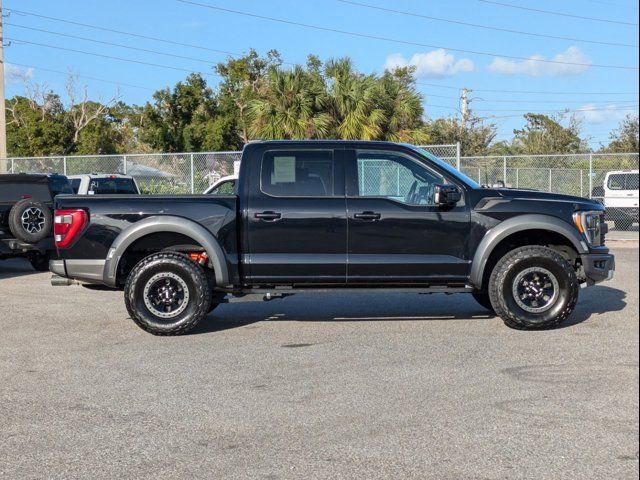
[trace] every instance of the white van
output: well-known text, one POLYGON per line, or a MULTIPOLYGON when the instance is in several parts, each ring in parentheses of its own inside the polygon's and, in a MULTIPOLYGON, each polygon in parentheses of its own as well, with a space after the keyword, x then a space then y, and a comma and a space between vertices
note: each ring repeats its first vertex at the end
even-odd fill
POLYGON ((632 226, 634 222, 638 222, 639 214, 639 170, 624 170, 607 172, 604 183, 604 204, 607 210, 607 218, 614 221, 616 229, 621 230, 627 230, 632 226))

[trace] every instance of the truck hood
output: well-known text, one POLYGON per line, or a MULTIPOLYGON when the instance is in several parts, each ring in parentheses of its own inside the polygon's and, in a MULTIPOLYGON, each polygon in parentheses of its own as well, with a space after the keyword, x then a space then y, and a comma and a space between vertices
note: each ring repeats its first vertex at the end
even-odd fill
POLYGON ((605 210, 602 204, 584 197, 544 192, 536 190, 500 188, 500 189, 490 189, 493 194, 501 196, 505 198, 523 200, 554 202, 573 203, 577 205, 579 209, 605 210))

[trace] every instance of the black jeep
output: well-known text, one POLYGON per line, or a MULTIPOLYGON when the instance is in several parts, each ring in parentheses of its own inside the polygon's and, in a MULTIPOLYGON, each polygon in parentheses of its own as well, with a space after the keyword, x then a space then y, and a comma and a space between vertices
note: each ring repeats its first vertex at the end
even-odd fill
POLYGON ((69 181, 65 176, 54 174, 49 175, 39 174, 9 174, 0 176, 0 259, 15 257, 26 257, 37 271, 47 271, 50 257, 55 248, 52 229, 53 225, 53 200, 56 195, 62 193, 73 193, 69 181))

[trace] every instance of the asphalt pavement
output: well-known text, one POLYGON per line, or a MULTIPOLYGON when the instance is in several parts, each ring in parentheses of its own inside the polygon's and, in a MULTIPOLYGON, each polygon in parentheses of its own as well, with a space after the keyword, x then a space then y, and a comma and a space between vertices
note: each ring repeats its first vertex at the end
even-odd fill
POLYGON ((246 478, 285 479, 365 478, 476 479, 636 479, 638 475, 638 242, 614 242, 618 270, 614 280, 583 291, 576 311, 564 327, 542 332, 512 331, 464 295, 380 294, 296 296, 280 300, 222 305, 189 336, 162 338, 142 332, 127 316, 121 292, 49 285, 49 274, 35 273, 24 260, 0 261, 0 478, 16 479, 189 478, 225 479, 246 478))

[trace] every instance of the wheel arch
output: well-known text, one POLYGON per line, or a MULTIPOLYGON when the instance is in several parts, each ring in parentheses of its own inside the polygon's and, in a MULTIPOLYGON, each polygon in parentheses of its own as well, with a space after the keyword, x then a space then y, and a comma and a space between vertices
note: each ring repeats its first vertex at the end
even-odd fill
POLYGON ((561 219, 547 215, 531 214, 511 218, 499 224, 487 232, 478 246, 473 258, 470 280, 471 285, 479 289, 483 287, 489 260, 498 247, 505 244, 508 240, 529 233, 534 234, 546 234, 552 243, 559 241, 572 247, 578 255, 588 253, 588 247, 575 228, 561 219))
POLYGON ((192 239, 202 248, 206 251, 211 267, 214 271, 216 286, 228 286, 229 280, 228 268, 224 252, 216 237, 198 223, 182 217, 170 216, 152 216, 135 223, 121 232, 114 241, 108 253, 104 269, 104 283, 110 286, 116 286, 119 264, 129 249, 137 242, 147 237, 157 234, 175 234, 192 239))

